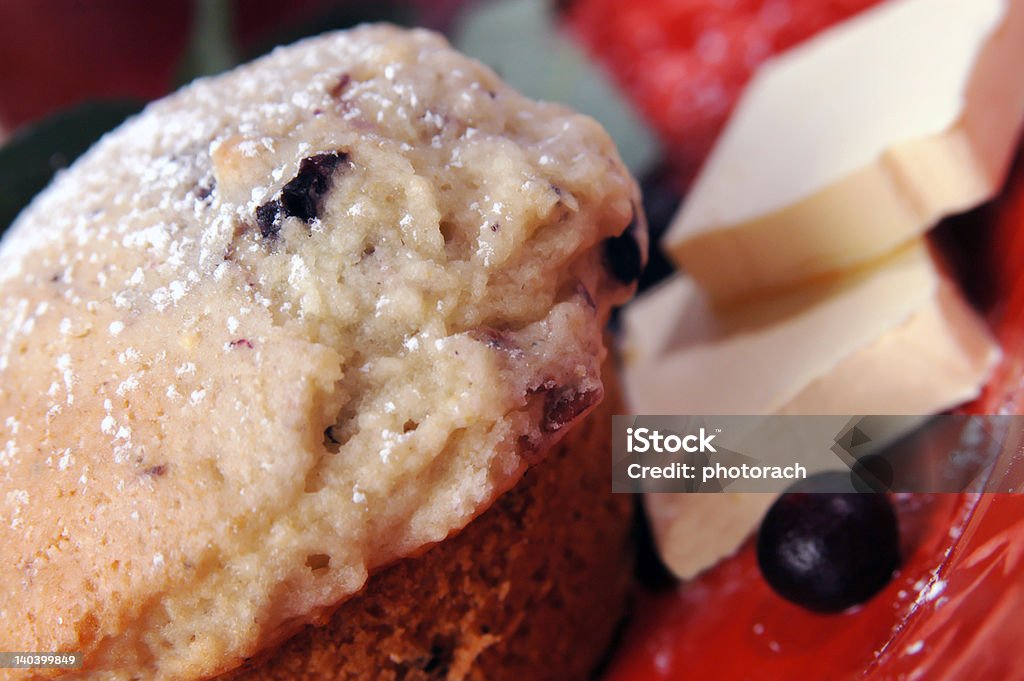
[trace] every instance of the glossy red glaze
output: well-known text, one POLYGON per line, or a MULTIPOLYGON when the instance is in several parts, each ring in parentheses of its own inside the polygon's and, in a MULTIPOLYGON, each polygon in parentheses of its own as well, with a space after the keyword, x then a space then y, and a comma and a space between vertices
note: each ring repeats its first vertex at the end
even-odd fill
POLYGON ((759 573, 752 541, 736 556, 672 593, 642 593, 636 618, 608 674, 607 681, 637 681, 645 679, 793 680, 859 678, 859 672, 870 667, 890 649, 904 622, 942 593, 941 575, 936 576, 950 546, 949 529, 962 527, 971 506, 963 495, 907 495, 900 498, 898 505, 902 532, 906 538, 904 567, 886 589, 869 603, 839 615, 818 615, 781 599, 768 586, 759 573))

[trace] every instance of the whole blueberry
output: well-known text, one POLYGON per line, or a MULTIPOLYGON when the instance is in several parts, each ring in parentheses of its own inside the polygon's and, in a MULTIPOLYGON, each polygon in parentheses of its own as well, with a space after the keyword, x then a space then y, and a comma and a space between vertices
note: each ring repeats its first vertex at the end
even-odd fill
POLYGON ((781 495, 765 515, 757 540, 757 553, 760 569, 769 585, 782 597, 806 608, 820 612, 838 612, 867 601, 888 584, 901 562, 898 521, 888 495, 868 493, 789 493, 781 495))

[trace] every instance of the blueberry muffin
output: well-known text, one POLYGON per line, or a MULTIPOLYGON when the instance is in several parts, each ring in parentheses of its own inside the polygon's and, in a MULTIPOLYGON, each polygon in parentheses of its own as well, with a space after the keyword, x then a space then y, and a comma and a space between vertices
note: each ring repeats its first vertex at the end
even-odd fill
POLYGON ((0 550, 0 650, 82 651, 86 666, 77 671, 39 670, 20 677, 187 680, 224 674, 334 612, 363 589, 370 574, 446 539, 486 510, 602 400, 602 331, 610 308, 629 297, 647 245, 636 187, 604 131, 593 121, 557 105, 527 100, 433 33, 368 26, 303 42, 158 101, 104 139, 40 195, 12 226, 0 247, 0 550))

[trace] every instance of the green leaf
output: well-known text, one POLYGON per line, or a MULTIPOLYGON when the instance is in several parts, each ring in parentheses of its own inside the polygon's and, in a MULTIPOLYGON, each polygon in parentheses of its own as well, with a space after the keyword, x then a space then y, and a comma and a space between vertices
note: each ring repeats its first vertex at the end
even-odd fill
POLYGON ((67 166, 85 151, 106 132, 116 127, 130 115, 141 110, 143 103, 135 101, 102 101, 86 103, 50 116, 22 129, 0 148, 0 229, 5 230, 25 205, 47 185, 57 171, 67 166))
POLYGON ((239 63, 239 51, 233 36, 233 19, 232 4, 230 0, 193 0, 193 17, 190 38, 178 69, 177 83, 183 85, 199 77, 216 74, 228 70, 239 63))
POLYGON ((656 141, 628 100, 602 71, 570 37, 558 32, 551 4, 542 0, 499 0, 472 7, 462 18, 453 37, 455 46, 493 68, 511 85, 529 97, 562 103, 591 116, 601 123, 613 138, 624 161, 634 174, 639 174, 653 165, 658 153, 656 141))

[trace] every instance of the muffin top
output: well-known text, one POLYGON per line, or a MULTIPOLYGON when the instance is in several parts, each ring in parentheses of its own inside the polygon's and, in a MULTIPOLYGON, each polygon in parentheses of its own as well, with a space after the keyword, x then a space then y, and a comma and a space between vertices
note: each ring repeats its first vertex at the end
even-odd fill
POLYGON ((330 611, 362 587, 370 571, 465 527, 601 398, 602 331, 609 307, 628 297, 647 243, 635 185, 605 132, 592 120, 554 104, 530 101, 504 85, 492 71, 456 52, 437 34, 377 25, 303 41, 222 76, 198 82, 150 107, 104 139, 60 177, 19 217, 0 246, 0 371, 0 649, 84 652, 85 668, 68 676, 189 680, 220 673, 330 611))

